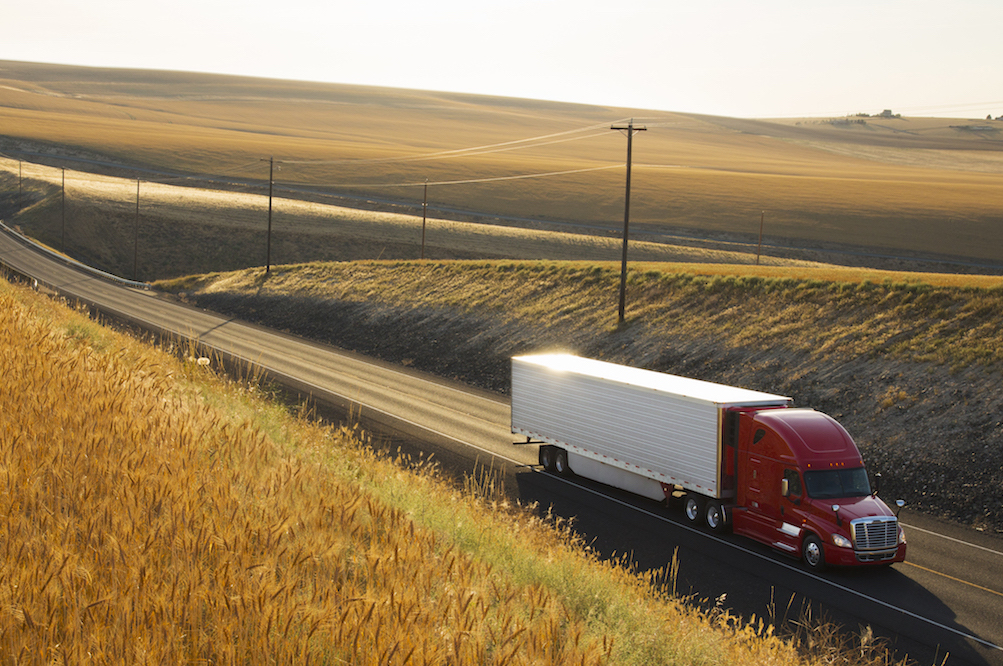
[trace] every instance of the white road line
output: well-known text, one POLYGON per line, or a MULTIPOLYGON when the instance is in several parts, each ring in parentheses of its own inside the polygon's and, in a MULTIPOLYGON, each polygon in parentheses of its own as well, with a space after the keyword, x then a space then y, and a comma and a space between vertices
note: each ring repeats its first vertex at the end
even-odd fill
MULTIPOLYGON (((966 639, 974 641, 991 649, 1003 651, 1003 647, 975 636, 857 591, 828 579, 751 550, 712 534, 672 520, 629 503, 575 483, 565 478, 551 475, 552 477, 585 491, 675 526, 714 540, 722 544, 808 577, 812 578, 829 586, 908 616, 966 639)), ((464 441, 447 434, 371 406, 363 406, 399 421, 453 441, 479 450, 496 458, 507 461, 515 465, 524 465, 504 455, 464 441)), ((297 379, 303 383, 314 387, 320 392, 332 394, 356 404, 362 404, 357 401, 328 389, 297 379)), ((915 529, 1001 555, 996 551, 922 529, 910 526, 915 529)), ((289 376, 261 364, 256 364, 273 373, 284 376, 289 376)))
POLYGON ((454 442, 483 452, 491 456, 518 466, 525 466, 525 462, 517 461, 499 453, 471 443, 434 429, 426 425, 404 418, 382 409, 363 403, 356 399, 328 388, 320 386, 308 381, 297 378, 262 363, 254 363, 238 354, 220 349, 211 345, 206 345, 219 353, 223 353, 247 363, 252 364, 276 376, 285 377, 302 385, 315 389, 317 394, 325 394, 337 397, 347 402, 386 416, 395 421, 412 426, 454 442))
POLYGON ((706 537, 733 548, 789 570, 809 577, 834 588, 908 616, 966 639, 974 641, 991 649, 1003 651, 1003 647, 970 634, 922 616, 879 599, 869 596, 828 579, 746 548, 707 532, 673 520, 589 488, 574 483, 567 479, 552 475, 552 477, 585 491, 675 526, 706 537))
POLYGON ((985 547, 935 532, 911 525, 904 523, 899 523, 904 527, 942 538, 950 541, 981 550, 997 555, 1003 556, 1003 552, 998 551, 985 547))

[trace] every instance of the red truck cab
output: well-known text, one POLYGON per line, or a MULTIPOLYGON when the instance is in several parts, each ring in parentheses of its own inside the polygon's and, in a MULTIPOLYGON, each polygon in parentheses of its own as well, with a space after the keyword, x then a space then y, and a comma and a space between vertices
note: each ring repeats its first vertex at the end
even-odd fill
POLYGON ((725 437, 728 468, 734 469, 734 504, 731 508, 733 531, 803 559, 810 569, 821 570, 827 565, 881 565, 904 561, 906 553, 905 537, 895 515, 871 488, 860 453, 851 437, 839 423, 827 415, 810 409, 741 410, 731 422, 737 431, 725 437))

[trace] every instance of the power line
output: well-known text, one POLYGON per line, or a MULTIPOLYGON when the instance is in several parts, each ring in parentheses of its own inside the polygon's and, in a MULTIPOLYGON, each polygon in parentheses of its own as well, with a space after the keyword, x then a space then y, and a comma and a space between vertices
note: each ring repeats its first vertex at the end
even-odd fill
POLYGON ((310 165, 333 164, 372 164, 379 163, 424 161, 468 156, 543 146, 562 142, 586 139, 604 135, 598 133, 580 137, 574 137, 540 143, 545 140, 594 130, 605 127, 607 123, 603 123, 584 127, 540 136, 473 147, 436 152, 420 155, 382 158, 327 160, 276 160, 284 164, 299 164, 310 165))
POLYGON ((260 167, 261 161, 260 159, 238 166, 234 167, 225 170, 224 173, 230 173, 228 174, 236 173, 242 171, 249 171, 252 167, 256 169, 260 167))
MULTIPOLYGON (((566 170, 471 179, 435 181, 421 181, 397 183, 330 183, 324 184, 324 188, 339 188, 343 189, 364 188, 398 188, 424 186, 441 186, 484 183, 550 177, 624 168, 624 164, 612 164, 600 166, 566 170)), ((187 176, 183 177, 147 178, 147 183, 169 185, 178 181, 204 181, 206 176, 187 176)), ((290 189, 278 184, 274 184, 274 190, 290 189)), ((248 185, 247 188, 256 189, 255 185, 248 185)), ((119 177, 110 177, 113 183, 119 177)), ((255 164, 260 165, 263 160, 258 160, 255 164)), ((274 161, 275 165, 280 163, 279 159, 274 161)))
MULTIPOLYGON (((430 186, 436 186, 470 184, 505 181, 566 175, 603 170, 624 168, 622 164, 615 164, 596 167, 559 171, 484 178, 447 181, 426 182, 430 186)), ((416 182, 385 184, 334 184, 327 187, 351 188, 356 187, 412 187, 425 185, 426 181, 416 182)))

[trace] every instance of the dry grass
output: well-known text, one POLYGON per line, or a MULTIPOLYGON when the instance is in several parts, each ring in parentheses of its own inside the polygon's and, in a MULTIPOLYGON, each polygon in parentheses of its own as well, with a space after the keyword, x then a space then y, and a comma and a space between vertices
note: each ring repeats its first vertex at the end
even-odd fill
MULTIPOLYGON (((850 359, 875 355, 960 367, 997 365, 1003 361, 1003 333, 997 315, 1003 308, 1003 277, 921 274, 811 267, 763 267, 678 264, 648 264, 632 268, 628 280, 628 323, 647 327, 663 339, 678 337, 715 339, 726 348, 785 348, 794 353, 813 357, 850 359)), ((166 290, 193 294, 265 298, 312 299, 316 302, 370 302, 415 308, 447 308, 494 317, 499 321, 519 320, 544 328, 568 324, 571 329, 605 330, 614 324, 620 265, 612 263, 558 262, 356 262, 279 267, 266 277, 262 269, 192 277, 158 284, 166 290)))
POLYGON ((21 664, 82 663, 214 663, 505 664, 888 663, 881 651, 822 653, 804 658, 759 619, 750 624, 720 612, 700 613, 667 598, 666 572, 643 574, 597 559, 567 530, 493 497, 489 483, 478 484, 480 500, 443 483, 427 465, 400 465, 371 453, 351 430, 332 429, 294 418, 264 398, 255 383, 227 381, 213 375, 211 359, 177 358, 103 329, 84 317, 27 290, 0 282, 0 307, 6 320, 0 355, 5 387, 0 393, 0 462, 3 562, 0 567, 0 651, 21 664))
MULTIPOLYGON (((139 266, 142 280, 265 264, 268 198, 260 195, 145 182, 139 184, 140 219, 136 215, 137 181, 68 170, 66 174, 66 244, 115 274, 133 278, 136 224, 140 226, 139 266)), ((421 249, 422 219, 412 215, 360 210, 278 197, 273 203, 272 263, 291 263, 315 259, 346 260, 365 258, 418 258, 421 249)), ((437 258, 479 258, 615 260, 621 254, 619 238, 432 219, 426 220, 426 256, 437 258)), ((39 239, 57 247, 63 243, 62 170, 28 163, 19 165, 23 178, 30 182, 34 192, 25 199, 39 201, 11 220, 39 239)), ((680 246, 635 240, 631 245, 631 258, 640 261, 677 261, 754 263, 752 254, 680 246)), ((0 158, 0 183, 15 188, 19 163, 0 158)), ((763 265, 818 265, 811 262, 763 257, 763 265)))
MULTIPOLYGON (((1000 133, 965 132, 949 127, 960 122, 941 119, 868 120, 866 126, 746 121, 671 113, 399 90, 151 72, 130 72, 7 63, 0 77, 0 119, 10 140, 57 145, 131 164, 178 171, 265 180, 269 155, 285 161, 277 176, 281 184, 303 183, 361 195, 420 202, 422 181, 440 182, 623 164, 624 137, 608 129, 612 122, 632 116, 649 127, 636 143, 631 215, 636 228, 657 231, 688 229, 756 237, 761 211, 767 211, 766 233, 771 237, 963 256, 998 262, 1003 253, 1003 241, 995 231, 1003 210, 1000 133), (424 157, 434 152, 497 144, 572 130, 582 130, 522 150, 453 155, 448 159, 381 162, 371 160, 424 157)), ((622 216, 623 184, 622 168, 549 178, 429 188, 431 204, 502 215, 571 221, 615 229, 622 216)))
MULTIPOLYGON (((21 663, 165 662, 263 663, 267 661, 374 663, 598 663, 604 650, 581 637, 584 627, 553 594, 534 585, 513 585, 371 494, 364 484, 326 475, 324 466, 290 456, 266 433, 259 417, 226 415, 201 364, 179 363, 132 343, 114 350, 122 342, 79 319, 48 325, 5 291, 3 309, 8 314, 2 361, 6 386, 31 387, 25 392, 5 391, 3 407, 4 528, 3 613, 0 617, 0 644, 21 663)), ((350 434, 275 421, 284 439, 303 436, 298 446, 351 448, 350 434)), ((389 471, 386 463, 364 470, 365 456, 356 450, 353 473, 363 476, 389 471)))

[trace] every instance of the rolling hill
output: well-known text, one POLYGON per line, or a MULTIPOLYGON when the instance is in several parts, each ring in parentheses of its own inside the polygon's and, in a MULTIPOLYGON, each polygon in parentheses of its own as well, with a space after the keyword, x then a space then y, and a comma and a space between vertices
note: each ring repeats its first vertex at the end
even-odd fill
POLYGON ((305 197, 317 191, 336 194, 354 207, 406 206, 419 213, 427 179, 429 208, 443 215, 526 226, 541 221, 559 223, 564 230, 606 235, 620 233, 623 217, 625 139, 610 125, 631 118, 648 130, 634 138, 631 229, 640 238, 756 242, 763 219, 767 245, 841 250, 844 263, 867 264, 877 255, 938 257, 977 265, 964 270, 991 270, 1003 264, 1003 238, 995 230, 1003 218, 1003 123, 996 121, 868 117, 766 121, 445 93, 170 72, 98 69, 0 61, 0 151, 14 158, 41 159, 38 153, 88 159, 71 167, 109 170, 108 162, 150 171, 115 170, 116 174, 160 180, 168 174, 215 178, 215 186, 244 187, 267 184, 269 157, 276 160, 275 180, 283 196, 305 197))

